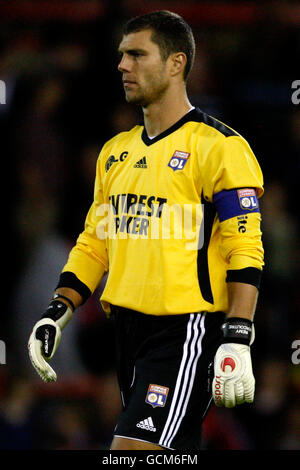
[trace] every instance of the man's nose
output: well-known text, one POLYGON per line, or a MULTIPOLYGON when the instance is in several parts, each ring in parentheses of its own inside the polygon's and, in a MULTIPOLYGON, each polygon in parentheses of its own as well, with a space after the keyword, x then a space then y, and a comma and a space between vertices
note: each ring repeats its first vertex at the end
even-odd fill
POLYGON ((124 55, 123 55, 118 65, 118 70, 123 73, 124 72, 130 72, 131 69, 130 62, 129 58, 124 55))

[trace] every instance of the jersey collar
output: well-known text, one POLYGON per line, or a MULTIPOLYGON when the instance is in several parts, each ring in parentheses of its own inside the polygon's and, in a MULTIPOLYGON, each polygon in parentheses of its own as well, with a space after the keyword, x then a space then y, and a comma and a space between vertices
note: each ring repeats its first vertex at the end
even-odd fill
POLYGON ((169 135, 178 129, 184 124, 189 121, 193 120, 198 113, 197 108, 193 108, 184 115, 180 120, 175 123, 169 128, 164 131, 155 137, 150 139, 147 134, 145 127, 143 129, 141 137, 143 142, 145 143, 145 145, 149 146, 169 135))

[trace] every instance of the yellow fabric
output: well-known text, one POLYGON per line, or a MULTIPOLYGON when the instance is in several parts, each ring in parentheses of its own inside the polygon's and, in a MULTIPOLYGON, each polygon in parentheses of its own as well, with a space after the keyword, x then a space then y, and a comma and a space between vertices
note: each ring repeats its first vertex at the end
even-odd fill
POLYGON ((105 271, 109 271, 106 285, 100 301, 108 313, 110 303, 154 315, 179 314, 200 311, 226 311, 228 306, 227 291, 225 280, 227 269, 238 270, 247 267, 263 268, 263 257, 259 213, 248 214, 247 229, 244 233, 238 231, 237 216, 220 223, 217 214, 214 220, 208 250, 209 281, 213 295, 213 304, 203 298, 198 276, 198 250, 202 245, 200 226, 202 222, 204 200, 212 204, 214 194, 226 189, 246 187, 256 188, 259 196, 263 193, 263 179, 261 169, 248 143, 239 135, 225 135, 212 125, 191 119, 167 135, 146 145, 142 138, 143 126, 136 126, 128 132, 120 133, 105 144, 98 158, 95 184, 94 201, 87 215, 84 230, 80 235, 63 270, 72 272, 94 292, 105 271), (182 160, 182 167, 175 170, 169 164, 176 151, 176 155, 188 157, 182 160))

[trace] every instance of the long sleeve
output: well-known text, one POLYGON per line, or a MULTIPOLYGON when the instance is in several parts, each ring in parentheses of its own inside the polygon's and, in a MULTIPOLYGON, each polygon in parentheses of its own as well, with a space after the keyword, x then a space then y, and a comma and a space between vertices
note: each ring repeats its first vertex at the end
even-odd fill
POLYGON ((264 252, 262 243, 261 218, 259 203, 259 198, 263 193, 263 178, 261 170, 255 157, 247 142, 240 136, 232 136, 223 139, 207 166, 208 173, 205 180, 209 183, 203 188, 207 191, 203 195, 213 202, 216 208, 219 220, 219 227, 221 238, 219 249, 221 255, 227 263, 227 281, 250 282, 258 287, 264 262, 264 252))
MULTIPOLYGON (((101 181, 100 166, 100 153, 97 163, 94 191, 94 199, 86 217, 85 222, 84 231, 78 237, 75 245, 70 252, 67 262, 62 271, 61 279, 68 279, 68 287, 73 287, 78 290, 74 281, 74 287, 70 279, 76 280, 74 276, 69 276, 65 273, 72 273, 82 283, 88 288, 91 293, 96 289, 104 274, 108 269, 108 260, 106 244, 106 240, 99 237, 99 228, 105 221, 105 214, 101 213, 101 209, 103 206, 103 193, 101 181)), ((61 281, 59 286, 63 286, 63 281, 61 281)))

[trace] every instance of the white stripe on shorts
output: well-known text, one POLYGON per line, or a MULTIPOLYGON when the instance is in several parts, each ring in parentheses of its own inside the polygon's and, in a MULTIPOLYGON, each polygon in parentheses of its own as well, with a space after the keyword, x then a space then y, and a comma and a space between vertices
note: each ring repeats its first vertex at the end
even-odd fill
POLYGON ((204 323, 205 317, 203 314, 191 314, 187 327, 187 334, 183 349, 183 355, 180 366, 173 397, 168 417, 159 442, 161 446, 169 447, 176 434, 185 414, 193 386, 195 377, 197 363, 202 351, 202 341, 205 331, 204 323))

